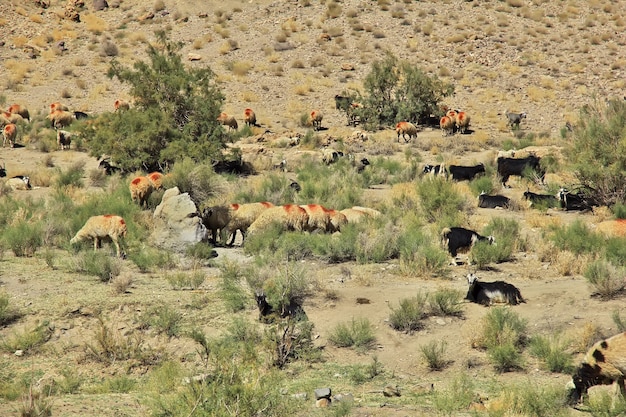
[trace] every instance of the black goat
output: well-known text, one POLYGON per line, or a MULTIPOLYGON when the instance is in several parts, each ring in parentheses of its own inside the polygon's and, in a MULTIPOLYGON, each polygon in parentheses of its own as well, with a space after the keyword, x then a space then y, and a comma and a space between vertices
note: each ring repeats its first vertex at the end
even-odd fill
POLYGON ((483 208, 489 208, 493 209, 498 208, 502 208, 506 209, 510 208, 510 204, 511 202, 509 198, 505 196, 499 195, 488 195, 483 192, 478 196, 478 207, 483 208))
POLYGON ((548 194, 539 194, 531 192, 528 189, 523 195, 525 199, 531 202, 531 206, 537 205, 542 206, 547 208, 550 207, 556 207, 559 201, 554 195, 548 194))
POLYGON ((459 181, 467 180, 470 181, 479 175, 485 173, 485 166, 481 163, 474 166, 465 166, 451 165, 448 167, 448 171, 452 179, 452 180, 459 181))
POLYGON ((487 282, 483 282, 479 281, 475 274, 468 274, 467 277, 469 288, 465 299, 483 305, 488 306, 494 303, 504 303, 512 305, 516 305, 526 302, 522 296, 520 290, 512 284, 503 281, 487 282))
POLYGON ((261 292, 256 292, 255 295, 256 302, 259 309, 259 320, 265 322, 272 322, 274 318, 278 317, 282 318, 291 317, 297 320, 306 320, 308 319, 300 301, 296 300, 290 300, 289 304, 282 307, 280 311, 276 311, 267 301, 265 293, 261 292))
POLYGON ((495 238, 492 236, 483 236, 472 230, 459 227, 452 227, 442 229, 442 244, 454 258, 460 250, 470 250, 475 243, 479 241, 486 241, 490 244, 495 243, 495 238))
POLYGON ((567 211, 583 211, 592 210, 593 205, 597 205, 594 200, 583 192, 573 193, 569 192, 566 188, 561 188, 557 196, 560 202, 561 208, 567 211))
POLYGON ((523 176, 526 170, 533 170, 538 174, 541 181, 543 182, 545 177, 545 171, 540 164, 540 158, 535 155, 530 155, 525 158, 513 158, 501 157, 497 158, 497 171, 502 179, 502 185, 505 186, 510 176, 523 176))
POLYGON ((111 164, 110 159, 111 158, 104 158, 100 161, 99 166, 99 168, 104 169, 106 175, 112 175, 116 173, 117 172, 121 171, 121 169, 111 164))

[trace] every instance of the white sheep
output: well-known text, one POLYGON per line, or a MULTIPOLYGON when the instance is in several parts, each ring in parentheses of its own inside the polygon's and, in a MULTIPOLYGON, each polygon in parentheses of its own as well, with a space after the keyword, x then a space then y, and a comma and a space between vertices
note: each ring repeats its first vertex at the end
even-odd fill
POLYGON ((341 210, 341 213, 345 215, 349 223, 357 223, 366 218, 374 218, 380 216, 382 213, 377 210, 366 207, 358 206, 352 206, 354 207, 341 210))
POLYGON ((28 119, 26 120, 30 121, 30 115, 28 110, 25 106, 18 104, 11 104, 13 105, 9 106, 7 110, 9 113, 16 114, 20 115, 23 119, 28 119))
POLYGON ((65 148, 70 149, 70 146, 73 134, 70 132, 60 129, 58 130, 57 131, 57 143, 58 147, 62 150, 65 150, 65 148))
POLYGON ((127 231, 127 227, 126 223, 122 217, 115 215, 108 214, 90 217, 85 224, 70 241, 71 245, 86 239, 94 239, 94 252, 99 248, 102 240, 106 239, 110 239, 116 247, 116 253, 119 258, 122 254, 119 241, 126 236, 127 231))
POLYGON ((323 232, 332 231, 333 227, 331 223, 331 211, 323 206, 318 204, 310 204, 306 205, 300 205, 305 210, 308 216, 308 220, 306 230, 310 232, 321 231, 323 232))
POLYGON ((74 115, 72 112, 61 110, 55 110, 48 115, 47 118, 51 122, 51 126, 56 129, 64 128, 68 126, 72 123, 74 119, 74 115))
POLYGON ((30 178, 27 176, 23 176, 15 176, 7 180, 5 184, 13 191, 18 190, 29 190, 32 188, 30 182, 30 178))
POLYGON ((267 202, 256 202, 254 203, 250 203, 240 204, 234 203, 230 205, 230 219, 225 228, 229 235, 231 235, 230 241, 227 245, 233 245, 236 235, 237 230, 241 231, 242 237, 244 241, 249 228, 264 211, 274 207, 274 204, 267 202))
POLYGON ((305 209, 295 204, 287 204, 289 205, 278 206, 269 208, 261 213, 248 229, 248 233, 252 235, 266 229, 273 224, 279 224, 283 230, 289 230, 302 231, 306 230, 308 223, 308 216, 305 209))
POLYGON ((403 121, 396 124, 396 130, 398 141, 399 143, 401 135, 405 142, 405 143, 411 141, 413 137, 417 138, 417 127, 413 124, 409 122, 403 121), (409 139, 407 140, 405 135, 408 135, 409 139))
POLYGON ((337 151, 331 148, 323 148, 322 151, 322 162, 328 165, 332 164, 332 163, 336 162, 343 153, 337 151))
POLYGON ((443 132, 443 136, 446 136, 450 134, 453 134, 454 131, 455 121, 448 116, 442 116, 440 120, 440 128, 441 128, 443 132))
POLYGON ((129 184, 129 188, 132 200, 140 205, 142 208, 147 206, 147 201, 154 189, 154 187, 150 179, 144 176, 135 177, 129 184))
POLYGON ((353 206, 352 208, 356 210, 362 211, 369 215, 371 217, 375 218, 380 216, 383 214, 379 211, 368 207, 358 206, 353 206))
POLYGON ((159 172, 153 172, 145 176, 149 179, 153 186, 154 190, 159 190, 163 188, 163 178, 166 176, 159 172))
POLYGON ((17 126, 14 124, 10 123, 10 124, 5 125, 3 129, 3 147, 7 144, 7 141, 12 149, 14 146, 17 134, 17 126))
POLYGON ((318 110, 312 110, 309 116, 309 122, 312 126, 314 130, 321 130, 321 124, 323 117, 323 113, 318 110))

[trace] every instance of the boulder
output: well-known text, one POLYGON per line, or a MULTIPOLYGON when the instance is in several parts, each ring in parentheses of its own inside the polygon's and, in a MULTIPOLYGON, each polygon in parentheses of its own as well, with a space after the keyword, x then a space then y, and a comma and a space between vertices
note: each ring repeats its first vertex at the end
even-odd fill
POLYGON ((188 193, 181 193, 176 186, 165 191, 161 203, 157 206, 153 215, 154 221, 154 229, 151 236, 153 244, 163 249, 172 250, 178 252, 183 252, 189 246, 197 243, 203 240, 206 235, 206 228, 202 223, 196 206, 190 197, 188 193))

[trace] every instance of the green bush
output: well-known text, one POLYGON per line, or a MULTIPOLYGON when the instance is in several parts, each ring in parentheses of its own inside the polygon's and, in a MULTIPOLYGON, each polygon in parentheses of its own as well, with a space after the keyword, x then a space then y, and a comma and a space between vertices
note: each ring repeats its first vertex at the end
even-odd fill
POLYGON ((334 328, 328 338, 331 343, 338 347, 352 347, 358 351, 365 351, 373 348, 376 338, 375 338, 372 326, 367 318, 355 319, 353 318, 349 324, 341 323, 334 328))
POLYGON ((172 252, 158 249, 146 246, 136 248, 127 255, 129 260, 133 262, 142 273, 150 272, 160 268, 171 268, 176 265, 172 252))
POLYGON ((165 334, 169 337, 175 337, 181 335, 181 330, 182 314, 168 306, 161 306, 148 309, 145 314, 141 317, 141 321, 143 324, 153 328, 159 333, 165 334))
POLYGON ((604 260, 596 260, 587 265, 583 273, 584 276, 587 280, 594 288, 599 296, 604 299, 611 299, 623 292, 626 286, 626 268, 622 267, 617 267, 604 260))
POLYGON ((441 316, 460 316, 462 313, 462 299, 463 295, 460 291, 446 288, 442 288, 428 295, 428 303, 431 314, 441 316))
POLYGON ((48 321, 44 321, 21 332, 14 332, 10 337, 3 339, 0 345, 0 349, 5 352, 12 353, 18 350, 21 350, 25 353, 31 353, 48 341, 52 335, 53 331, 53 328, 48 321))
POLYGON ((462 373, 452 381, 447 389, 443 389, 434 391, 433 400, 433 408, 443 415, 452 416, 457 411, 466 411, 476 398, 475 389, 475 380, 464 373, 462 373))
POLYGON ((208 200, 225 192, 225 182, 223 178, 215 172, 212 165, 208 163, 199 163, 188 157, 176 161, 170 173, 164 179, 164 186, 167 188, 177 187, 181 193, 188 193, 190 197, 199 208, 208 200))
POLYGON ((610 393, 602 391, 598 395, 594 395, 587 403, 587 410, 593 417, 617 417, 626 415, 626 399, 620 395, 616 396, 610 393))
POLYGON ((548 386, 543 386, 533 383, 524 382, 519 384, 501 386, 501 399, 502 403, 507 405, 506 409, 512 415, 546 417, 563 417, 571 415, 571 409, 565 406, 564 401, 567 395, 565 389, 562 385, 548 386))
POLYGON ((523 368, 523 359, 520 351, 513 343, 504 343, 497 346, 492 347, 488 349, 487 353, 497 371, 504 372, 523 368))
POLYGON ((29 257, 33 256, 37 249, 41 247, 43 243, 43 229, 41 223, 24 220, 21 220, 4 229, 2 237, 2 245, 11 249, 15 256, 22 257, 29 257))
POLYGON ((460 224, 462 219, 463 212, 467 205, 465 198, 455 189, 454 183, 440 178, 436 178, 431 181, 421 181, 416 184, 417 192, 420 199, 420 212, 427 221, 432 223, 436 222, 444 227, 448 227, 453 224, 460 224))
POLYGON ((19 317, 19 313, 10 305, 10 298, 8 294, 3 291, 0 294, 0 325, 5 325, 10 323, 19 317))
POLYGON ((614 310, 612 313, 612 319, 616 326, 619 332, 623 332, 626 331, 626 324, 622 318, 621 317, 619 310, 614 310))
POLYGON ((87 250, 79 256, 75 257, 75 271, 98 277, 101 282, 108 282, 119 275, 121 271, 121 265, 120 260, 102 252, 98 252, 87 250))
POLYGON ((220 289, 221 297, 229 311, 236 312, 245 309, 249 296, 242 286, 242 278, 247 274, 252 272, 248 269, 243 268, 236 262, 227 260, 222 263, 219 266, 221 277, 220 289))
POLYGON ((65 171, 57 169, 57 175, 56 179, 54 183, 54 187, 60 189, 70 186, 81 188, 84 186, 83 179, 84 173, 84 169, 85 161, 80 161, 75 163, 65 171))
POLYGON ((523 250, 524 241, 519 237, 519 224, 516 220, 498 217, 491 220, 489 224, 484 228, 483 235, 494 235, 496 244, 488 244, 488 242, 479 242, 471 248, 471 260, 479 268, 483 268, 488 264, 493 262, 498 263, 510 260, 514 251, 523 250))
POLYGON ((598 234, 593 233, 585 223, 578 219, 570 224, 562 227, 555 228, 551 237, 558 249, 570 251, 577 255, 588 253, 600 253, 601 249, 604 245, 604 238, 598 234))
POLYGON ((420 350, 423 358, 427 364, 430 370, 435 371, 442 370, 451 362, 444 357, 447 347, 447 343, 444 339, 439 341, 432 341, 424 345, 420 346, 420 350))
POLYGON ((611 206, 616 203, 626 201, 626 178, 623 174, 623 168, 626 164, 626 154, 615 150, 623 149, 626 145, 626 138, 624 131, 626 124, 626 102, 621 99, 612 99, 607 102, 598 99, 593 103, 582 107, 571 140, 567 141, 570 145, 566 150, 566 154, 573 168, 578 183, 584 187, 594 190, 594 195, 599 205, 611 206))
POLYGON ((514 346, 522 346, 526 340, 526 321, 520 318, 516 313, 505 307, 496 307, 490 309, 483 319, 483 339, 482 347, 489 349, 493 347, 505 344, 511 344, 514 346))
POLYGON ((175 273, 171 275, 166 275, 166 278, 171 287, 176 290, 185 289, 189 289, 194 290, 199 288, 203 284, 206 279, 206 272, 200 269, 198 269, 190 272, 191 273, 181 272, 175 273))
POLYGON ((132 69, 123 67, 118 60, 113 59, 107 75, 129 85, 134 106, 128 111, 101 114, 94 122, 93 129, 82 129, 83 136, 90 141, 90 155, 98 157, 104 154, 110 155, 115 164, 128 173, 140 169, 151 171, 171 164, 185 155, 197 162, 208 161, 221 161, 229 156, 225 153, 227 137, 217 120, 224 97, 216 85, 214 72, 208 67, 196 68, 187 67, 178 52, 183 45, 168 40, 164 31, 158 31, 156 44, 147 45, 148 62, 136 61, 132 69))
POLYGON ((419 293, 416 297, 401 299, 398 308, 391 308, 392 311, 390 315, 389 320, 391 327, 397 330, 411 333, 412 332, 421 329, 423 326, 422 320, 427 317, 427 297, 419 293))
POLYGON ((529 343, 529 353, 533 356, 543 361, 546 367, 550 372, 567 373, 571 373, 573 370, 573 359, 571 354, 567 352, 567 343, 562 342, 558 337, 545 337, 537 335, 530 338, 529 343))

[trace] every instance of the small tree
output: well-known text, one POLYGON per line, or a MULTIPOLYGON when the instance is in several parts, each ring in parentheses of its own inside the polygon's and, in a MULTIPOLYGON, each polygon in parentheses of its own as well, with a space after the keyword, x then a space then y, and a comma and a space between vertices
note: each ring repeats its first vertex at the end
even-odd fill
POLYGON ((366 128, 373 129, 386 125, 392 125, 400 121, 410 121, 416 123, 421 123, 427 120, 431 114, 439 114, 439 102, 445 97, 452 94, 455 86, 443 82, 434 75, 430 77, 420 69, 408 62, 399 60, 389 53, 384 60, 373 62, 371 71, 364 80, 365 95, 362 100, 363 108, 354 110, 356 114, 365 124, 366 128))
POLYGON ((91 155, 98 157, 106 153, 120 168, 128 172, 138 169, 151 170, 172 163, 183 154, 197 162, 208 160, 216 162, 226 159, 222 152, 226 147, 227 138, 217 120, 224 98, 214 81, 215 75, 210 68, 186 68, 178 52, 183 45, 168 41, 164 31, 156 32, 157 42, 147 48, 149 62, 137 61, 132 68, 123 67, 118 61, 113 60, 107 74, 111 78, 116 77, 123 83, 129 83, 134 105, 130 110, 114 113, 106 113, 100 116, 92 126, 86 126, 84 132, 91 140, 91 155))
POLYGON ((591 105, 584 106, 580 111, 580 118, 574 129, 571 145, 567 151, 567 156, 574 166, 577 179, 584 189, 593 194, 593 198, 598 204, 609 206, 626 201, 626 140, 626 100, 611 100, 607 103, 596 102, 591 105))

